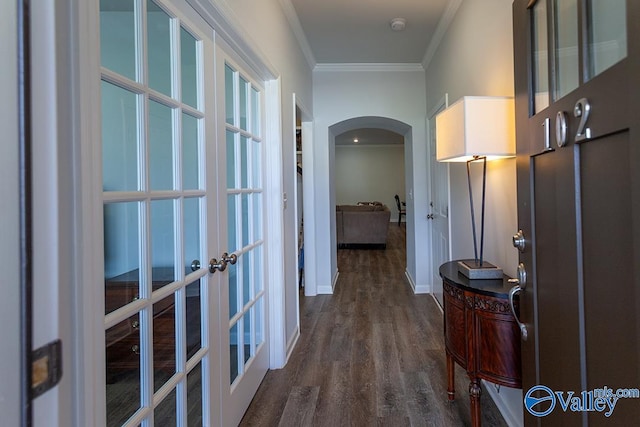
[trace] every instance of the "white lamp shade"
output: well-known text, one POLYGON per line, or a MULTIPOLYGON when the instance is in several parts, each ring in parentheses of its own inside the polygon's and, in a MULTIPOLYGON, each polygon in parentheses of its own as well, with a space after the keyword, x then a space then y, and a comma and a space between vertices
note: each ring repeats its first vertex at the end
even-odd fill
POLYGON ((514 103, 513 98, 507 97, 476 97, 466 96, 457 101, 448 108, 436 116, 436 155, 437 161, 446 162, 464 162, 470 160, 475 156, 486 156, 488 160, 515 156, 515 126, 514 103))

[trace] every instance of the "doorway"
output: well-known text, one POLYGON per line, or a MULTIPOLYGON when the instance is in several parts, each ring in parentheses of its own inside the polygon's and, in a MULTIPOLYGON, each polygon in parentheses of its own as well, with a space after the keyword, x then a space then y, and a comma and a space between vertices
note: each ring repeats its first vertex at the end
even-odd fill
MULTIPOLYGON (((331 208, 329 218, 329 228, 331 235, 331 271, 335 273, 331 290, 318 290, 318 293, 331 293, 336 282, 338 273, 337 264, 337 244, 335 208, 337 204, 337 183, 334 178, 336 174, 336 141, 340 135, 350 135, 352 143, 354 137, 349 132, 359 129, 377 129, 390 132, 401 137, 403 141, 404 151, 404 165, 411 164, 407 159, 410 152, 409 146, 412 142, 412 127, 397 120, 385 117, 368 116, 344 120, 329 127, 329 152, 330 159, 328 172, 330 177, 329 196, 331 208)), ((406 201, 406 241, 405 250, 408 247, 411 237, 415 235, 414 222, 414 215, 412 199, 412 177, 405 168, 401 178, 404 182, 404 194, 399 195, 401 199, 406 201)), ((389 207, 395 211, 395 201, 389 193, 389 207)), ((410 251, 407 251, 407 263, 409 263, 410 251)))

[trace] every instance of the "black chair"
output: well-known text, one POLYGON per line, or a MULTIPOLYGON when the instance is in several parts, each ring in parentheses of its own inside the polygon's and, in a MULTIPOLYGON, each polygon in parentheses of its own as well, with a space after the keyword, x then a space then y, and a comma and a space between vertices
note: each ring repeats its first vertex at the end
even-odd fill
POLYGON ((405 202, 401 202, 397 193, 394 197, 396 202, 397 207, 399 216, 398 219, 398 224, 400 227, 401 223, 401 219, 404 214, 406 217, 406 210, 405 208, 406 204, 405 202))

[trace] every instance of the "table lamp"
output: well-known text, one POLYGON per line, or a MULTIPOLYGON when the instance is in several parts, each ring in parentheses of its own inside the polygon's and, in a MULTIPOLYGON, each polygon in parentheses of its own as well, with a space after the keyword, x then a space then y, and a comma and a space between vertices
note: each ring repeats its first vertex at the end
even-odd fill
POLYGON ((436 117, 436 159, 440 162, 466 162, 474 249, 474 260, 463 260, 458 263, 459 272, 471 279, 498 279, 503 277, 503 270, 483 259, 486 176, 486 161, 515 156, 515 126, 513 97, 487 97, 465 96, 440 113, 436 117), (477 241, 475 214, 470 165, 474 162, 483 162, 480 231, 480 242, 477 241))

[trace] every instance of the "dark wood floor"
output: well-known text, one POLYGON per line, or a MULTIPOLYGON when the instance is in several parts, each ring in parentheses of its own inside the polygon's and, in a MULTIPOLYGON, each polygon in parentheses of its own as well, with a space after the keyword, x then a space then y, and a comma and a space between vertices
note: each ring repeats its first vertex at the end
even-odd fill
MULTIPOLYGON (((300 298, 301 336, 285 369, 268 372, 241 424, 247 426, 470 426, 470 416, 467 392, 468 380, 463 370, 457 367, 456 374, 457 399, 450 404, 447 400, 442 314, 431 295, 414 295, 404 275, 406 263, 404 227, 390 224, 387 250, 343 249, 338 250, 339 277, 334 294, 300 298)), ((488 394, 484 393, 482 404, 483 423, 487 426, 504 426, 504 421, 488 394)))

